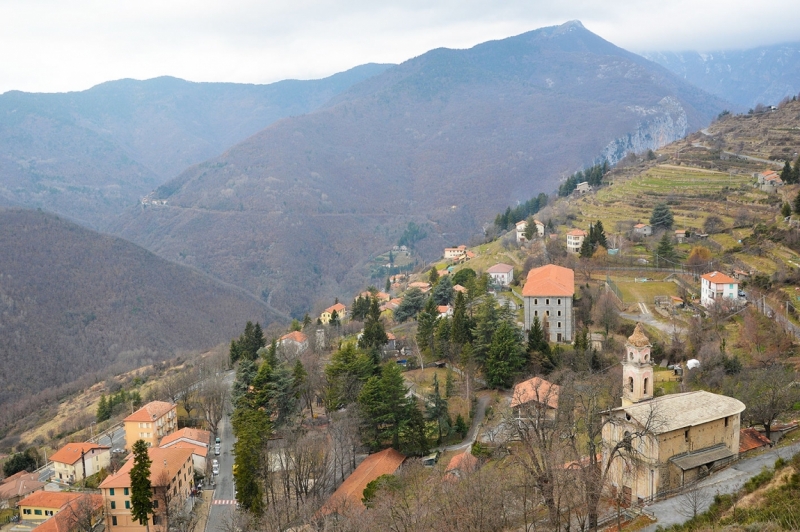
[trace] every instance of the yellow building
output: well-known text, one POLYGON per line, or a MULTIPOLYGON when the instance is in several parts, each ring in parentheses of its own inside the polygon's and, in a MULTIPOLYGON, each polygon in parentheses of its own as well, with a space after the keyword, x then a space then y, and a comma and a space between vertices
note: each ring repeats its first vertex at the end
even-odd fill
MULTIPOLYGON (((149 524, 152 532, 166 531, 168 527, 165 510, 170 504, 183 504, 189 496, 193 486, 194 470, 192 463, 192 449, 173 448, 148 448, 149 457, 152 461, 150 479, 153 489, 153 503, 154 513, 149 524)), ((132 519, 130 496, 130 471, 133 465, 133 459, 129 459, 117 473, 106 478, 100 486, 106 511, 106 531, 111 532, 138 532, 146 530, 146 526, 132 519)))
POLYGON ((18 506, 22 522, 29 522, 34 525, 32 530, 36 532, 72 532, 86 529, 90 526, 94 526, 102 517, 103 504, 101 495, 86 493, 62 492, 46 492, 42 491, 28 497, 19 502, 18 506))
POLYGON ((726 465, 736 458, 739 452, 740 416, 746 405, 733 398, 704 391, 698 391, 653 397, 653 372, 649 341, 638 323, 635 330, 626 344, 626 352, 623 364, 623 391, 622 406, 608 411, 603 429, 604 465, 613 460, 609 472, 612 491, 633 503, 649 501, 660 493, 675 488, 726 465))
POLYGON ((68 483, 80 482, 85 478, 90 476, 109 466, 110 462, 110 448, 87 442, 80 442, 67 444, 52 455, 51 459, 53 463, 54 471, 53 479, 57 482, 68 483))
POLYGON ((333 312, 335 311, 339 320, 344 321, 346 314, 346 306, 340 303, 336 303, 323 311, 320 316, 320 320, 322 324, 327 324, 331 321, 333 312))
POLYGON ((141 408, 123 420, 126 437, 126 447, 129 451, 137 440, 144 440, 150 447, 157 447, 163 437, 177 430, 177 408, 174 404, 162 401, 152 401, 141 408))

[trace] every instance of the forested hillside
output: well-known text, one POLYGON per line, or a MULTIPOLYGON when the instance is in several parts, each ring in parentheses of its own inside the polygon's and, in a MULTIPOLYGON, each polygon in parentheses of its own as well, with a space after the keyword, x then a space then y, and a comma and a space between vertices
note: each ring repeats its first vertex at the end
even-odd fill
POLYGON ((29 395, 78 380, 85 384, 107 375, 171 356, 177 352, 211 347, 221 342, 227 342, 248 319, 266 323, 274 319, 264 304, 236 289, 224 285, 188 268, 168 262, 137 246, 117 238, 101 235, 48 214, 27 210, 0 210, 0 319, 0 375, 4 376, 0 393, 0 413, 12 415, 9 404, 24 399, 29 395))

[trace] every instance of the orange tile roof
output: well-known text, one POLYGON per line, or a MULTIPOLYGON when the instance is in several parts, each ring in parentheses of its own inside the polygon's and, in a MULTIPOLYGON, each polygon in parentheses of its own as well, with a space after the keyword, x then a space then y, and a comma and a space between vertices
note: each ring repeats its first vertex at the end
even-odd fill
POLYGON ((771 440, 753 428, 740 429, 740 434, 739 453, 741 453, 762 447, 772 445, 771 440))
POLYGON ((541 403, 545 400, 548 407, 553 408, 558 408, 558 400, 561 387, 539 377, 534 378, 519 383, 514 388, 511 404, 512 408, 534 401, 541 403))
POLYGON ((459 284, 457 284, 453 286, 453 290, 457 292, 467 293, 468 291, 468 289, 463 286, 459 284))
POLYGON ((522 292, 523 296, 565 296, 572 297, 574 294, 574 271, 568 268, 550 264, 529 271, 525 285, 522 292))
POLYGON ((703 275, 700 277, 712 283, 719 284, 738 284, 738 281, 718 271, 714 271, 703 275))
POLYGON ((162 401, 153 401, 148 403, 132 414, 126 417, 123 421, 128 422, 151 422, 161 417, 175 407, 177 406, 171 403, 162 401))
MULTIPOLYGON (((193 453, 191 449, 184 449, 171 447, 167 448, 154 447, 148 449, 149 456, 152 461, 150 478, 153 485, 157 485, 165 469, 173 478, 185 463, 190 460, 193 453)), ((100 488, 119 488, 130 487, 130 479, 129 474, 134 462, 133 457, 123 465, 117 473, 108 477, 100 484, 100 488)))
POLYGON ((39 481, 36 473, 19 472, 22 473, 7 478, 0 486, 0 500, 6 500, 15 497, 20 497, 44 488, 45 483, 39 481))
POLYGON ((179 441, 167 446, 161 446, 163 447, 177 449, 186 449, 191 450, 193 454, 204 457, 208 456, 209 448, 205 446, 184 441, 179 441))
POLYGON ((293 341, 297 343, 304 343, 308 341, 307 335, 300 331, 293 331, 280 337, 279 342, 283 342, 285 340, 289 341, 293 341))
POLYGON ((346 306, 341 303, 337 303, 327 308, 326 308, 324 312, 331 314, 336 310, 337 314, 341 316, 342 312, 346 310, 346 306))
POLYGON ((211 439, 211 432, 205 430, 186 427, 163 437, 160 443, 160 447, 167 447, 170 443, 175 442, 183 438, 205 444, 206 446, 210 445, 211 439))
POLYGON ((513 266, 503 263, 499 263, 494 265, 487 269, 487 273, 501 273, 505 274, 513 271, 513 266))
POLYGON ((71 443, 64 446, 50 457, 52 461, 67 464, 73 464, 80 460, 82 453, 88 453, 94 449, 100 449, 107 450, 111 447, 101 446, 95 443, 83 442, 71 443))
POLYGON ((35 506, 50 509, 58 509, 81 496, 81 494, 76 492, 63 492, 39 491, 24 498, 17 503, 18 506, 35 506))
POLYGON ((393 474, 402 464, 406 456, 391 448, 382 451, 368 456, 353 472, 331 496, 319 512, 322 516, 352 509, 363 509, 363 492, 368 483, 385 474, 393 474))
POLYGON ((97 513, 99 518, 104 503, 101 495, 97 494, 82 494, 82 496, 74 502, 69 503, 53 516, 31 530, 38 532, 72 532, 75 528, 75 520, 74 516, 81 513, 85 507, 83 503, 83 498, 88 498, 89 503, 93 513, 97 513), (74 512, 69 509, 75 507, 74 512))
POLYGON ((451 309, 452 308, 448 305, 439 305, 441 306, 437 306, 437 309, 440 314, 443 314, 449 312, 451 309))
POLYGON ((424 288, 429 288, 431 283, 419 281, 415 281, 417 282, 413 282, 408 285, 409 287, 424 288))
POLYGON ((477 468, 478 460, 469 450, 467 450, 452 457, 446 469, 446 472, 450 472, 456 470, 463 472, 472 472, 477 468))
POLYGON ((578 229, 572 229, 574 230, 568 232, 567 235, 572 236, 587 236, 587 234, 585 231, 578 229))
POLYGON ((523 225, 527 226, 527 221, 523 220, 522 221, 516 222, 515 226, 517 227, 521 227, 519 226, 523 225))
POLYGON ((647 224, 639 223, 634 226, 634 228, 643 228, 648 226, 647 224))

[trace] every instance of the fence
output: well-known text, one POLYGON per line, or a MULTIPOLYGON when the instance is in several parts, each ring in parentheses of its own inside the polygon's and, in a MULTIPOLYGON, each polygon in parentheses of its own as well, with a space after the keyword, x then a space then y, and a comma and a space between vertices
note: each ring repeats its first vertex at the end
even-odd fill
POLYGON ((616 284, 613 280, 611 280, 610 276, 606 276, 606 283, 607 289, 613 293, 616 297, 619 302, 620 306, 624 307, 624 301, 622 293, 616 284))

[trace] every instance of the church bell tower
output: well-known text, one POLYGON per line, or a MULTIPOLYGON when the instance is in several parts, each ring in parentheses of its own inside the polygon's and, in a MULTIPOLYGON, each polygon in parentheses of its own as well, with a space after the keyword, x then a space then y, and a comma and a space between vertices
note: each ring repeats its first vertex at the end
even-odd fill
POLYGON ((626 343, 626 354, 623 363, 623 386, 622 407, 653 399, 653 367, 650 355, 651 345, 647 337, 642 330, 641 323, 637 323, 634 331, 626 343))

